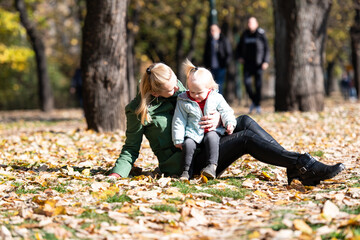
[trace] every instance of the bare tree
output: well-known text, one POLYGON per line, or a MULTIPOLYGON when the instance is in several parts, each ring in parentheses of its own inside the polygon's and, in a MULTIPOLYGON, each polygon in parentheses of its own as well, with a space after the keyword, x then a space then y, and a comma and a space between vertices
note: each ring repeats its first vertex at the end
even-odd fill
POLYGON ((126 52, 127 48, 126 39, 126 18, 127 0, 87 0, 87 14, 85 18, 83 33, 83 43, 81 63, 83 84, 84 102, 84 110, 88 128, 101 132, 125 128, 125 106, 129 101, 129 91, 127 79, 127 67, 126 52))
POLYGON ((25 0, 15 0, 15 7, 20 14, 20 19, 21 23, 24 27, 30 40, 32 46, 35 53, 37 71, 38 81, 38 87, 40 106, 41 110, 47 112, 53 110, 54 106, 54 101, 50 81, 47 70, 47 61, 45 51, 45 46, 43 40, 41 36, 37 30, 34 23, 29 19, 24 1, 25 0))
POLYGON ((285 1, 279 0, 273 0, 274 9, 275 31, 275 52, 276 86, 275 111, 281 111, 297 110, 304 111, 321 111, 324 107, 324 77, 323 72, 324 50, 326 35, 327 21, 332 4, 332 0, 312 1, 305 1, 289 0, 285 1))

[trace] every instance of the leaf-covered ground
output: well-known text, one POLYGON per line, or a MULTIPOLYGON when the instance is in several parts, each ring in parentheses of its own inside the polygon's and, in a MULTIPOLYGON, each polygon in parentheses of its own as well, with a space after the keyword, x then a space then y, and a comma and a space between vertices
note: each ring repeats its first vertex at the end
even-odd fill
MULTIPOLYGON (((104 172, 112 167, 124 143, 124 135, 121 131, 103 134, 86 130, 86 123, 80 110, 59 110, 47 115, 37 111, 0 112, 0 236, 4 239, 360 239, 360 103, 341 103, 327 100, 325 111, 320 113, 274 113, 272 107, 265 107, 262 115, 252 116, 286 148, 293 151, 309 152, 321 161, 331 164, 341 161, 348 168, 332 180, 325 181, 315 187, 304 187, 297 181, 288 187, 285 169, 264 164, 247 155, 236 161, 220 179, 208 181, 204 178, 199 177, 189 182, 181 182, 177 179, 161 177, 156 170, 157 161, 145 139, 139 158, 130 178, 118 180, 104 176, 104 172)), ((237 114, 245 113, 247 109, 236 107, 237 114)))

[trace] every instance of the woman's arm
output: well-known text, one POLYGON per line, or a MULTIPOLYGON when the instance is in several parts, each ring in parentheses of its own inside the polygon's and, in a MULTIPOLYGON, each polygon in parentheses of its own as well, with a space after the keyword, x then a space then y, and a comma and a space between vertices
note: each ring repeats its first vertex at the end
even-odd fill
POLYGON ((144 128, 133 109, 128 105, 125 110, 126 110, 127 123, 126 132, 126 140, 121 152, 117 160, 116 161, 115 165, 110 172, 115 173, 123 177, 128 177, 130 171, 134 163, 138 157, 143 137, 144 128))

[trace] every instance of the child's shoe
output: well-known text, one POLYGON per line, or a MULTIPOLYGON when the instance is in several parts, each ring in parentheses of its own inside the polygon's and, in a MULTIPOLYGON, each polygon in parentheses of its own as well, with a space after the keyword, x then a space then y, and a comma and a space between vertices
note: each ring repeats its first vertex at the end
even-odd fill
POLYGON ((180 177, 180 180, 189 180, 189 172, 187 171, 183 171, 183 172, 180 177))
POLYGON ((209 179, 215 179, 216 177, 216 171, 217 165, 213 164, 208 164, 205 168, 201 170, 201 174, 205 176, 209 179))

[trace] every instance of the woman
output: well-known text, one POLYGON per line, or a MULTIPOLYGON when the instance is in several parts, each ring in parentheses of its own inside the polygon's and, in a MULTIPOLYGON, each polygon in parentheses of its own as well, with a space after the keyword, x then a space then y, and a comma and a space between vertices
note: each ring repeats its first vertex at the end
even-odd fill
MULTIPOLYGON (((169 66, 161 63, 156 63, 151 65, 141 79, 139 95, 127 105, 125 109, 127 118, 126 140, 120 155, 109 176, 122 177, 128 177, 130 171, 138 156, 143 136, 147 138, 154 153, 158 157, 160 171, 167 176, 180 175, 182 171, 182 151, 173 145, 171 137, 171 125, 177 96, 186 90, 169 66)), ((341 163, 330 166, 319 162, 307 153, 303 154, 287 151, 253 120, 249 116, 243 115, 237 118, 237 124, 232 135, 224 136, 220 139, 218 164, 216 172, 217 177, 235 161, 244 154, 249 154, 262 162, 287 168, 288 185, 294 179, 298 179, 305 185, 318 185, 320 181, 334 177, 346 167, 341 163)), ((206 164, 206 153, 204 148, 200 146, 194 157, 193 165, 190 170, 189 175, 199 174, 206 164)), ((211 131, 215 129, 219 121, 219 113, 208 116, 203 116, 202 127, 211 131)))

